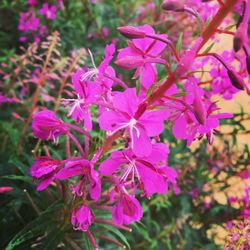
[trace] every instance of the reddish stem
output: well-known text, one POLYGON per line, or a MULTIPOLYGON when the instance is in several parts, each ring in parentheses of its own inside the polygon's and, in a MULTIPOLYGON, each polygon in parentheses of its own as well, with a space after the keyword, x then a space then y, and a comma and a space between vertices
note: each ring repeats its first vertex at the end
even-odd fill
POLYGON ((86 234, 89 239, 92 246, 93 246, 94 250, 98 250, 98 247, 94 238, 90 231, 87 231, 86 234))
POLYGON ((107 236, 103 235, 98 235, 98 238, 105 240, 114 244, 122 248, 126 249, 126 246, 121 243, 118 241, 107 236))
POLYGON ((74 135, 69 132, 68 131, 68 135, 73 142, 74 142, 80 153, 84 158, 85 154, 80 143, 74 135))
POLYGON ((229 13, 237 2, 237 0, 227 0, 220 8, 215 16, 203 33, 202 36, 203 40, 198 51, 202 48, 207 41, 215 34, 217 29, 224 19, 229 13))
POLYGON ((128 232, 132 232, 132 229, 128 227, 121 225, 116 224, 109 220, 99 219, 95 218, 95 222, 98 223, 103 224, 110 225, 123 230, 128 232))
POLYGON ((180 60, 179 56, 175 48, 170 40, 162 38, 156 35, 152 34, 146 34, 146 37, 161 41, 162 42, 168 45, 169 45, 169 46, 171 49, 173 53, 177 60, 178 61, 180 60))
POLYGON ((217 29, 215 30, 219 33, 222 33, 232 35, 234 36, 235 34, 235 32, 228 31, 226 30, 217 29))

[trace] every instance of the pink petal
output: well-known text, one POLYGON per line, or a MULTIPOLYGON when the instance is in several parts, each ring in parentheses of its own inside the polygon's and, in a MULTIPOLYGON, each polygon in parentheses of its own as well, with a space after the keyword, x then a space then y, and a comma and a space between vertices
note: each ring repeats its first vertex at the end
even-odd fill
POLYGON ((82 174, 83 174, 83 170, 82 166, 78 165, 74 165, 76 166, 66 167, 62 169, 56 174, 55 178, 59 179, 60 180, 64 180, 69 178, 75 176, 82 174))
POLYGON ((54 178, 53 174, 52 176, 48 177, 44 178, 46 179, 41 180, 37 187, 37 191, 41 191, 45 189, 53 182, 54 178))
POLYGON ((172 128, 172 131, 174 135, 177 139, 187 139, 187 125, 186 120, 184 116, 185 115, 181 115, 178 119, 175 120, 172 128))
POLYGON ((95 201, 99 200, 101 193, 101 182, 99 177, 97 173, 97 172, 92 169, 91 168, 90 185, 90 195, 91 199, 95 200, 95 201))
POLYGON ((167 182, 162 175, 161 175, 157 173, 157 169, 154 171, 150 168, 146 166, 141 163, 137 163, 136 165, 141 178, 142 184, 143 182, 143 187, 147 196, 148 197, 149 197, 154 193, 156 193, 163 194, 167 192, 167 188, 168 188, 167 182))
POLYGON ((136 91, 135 88, 129 88, 123 92, 117 92, 114 97, 113 102, 114 107, 118 110, 125 112, 131 116, 132 117, 137 109, 138 105, 138 99, 136 95, 136 91))
POLYGON ((104 161, 103 161, 100 166, 99 169, 100 173, 104 175, 108 175, 106 176, 113 175, 111 174, 115 172, 115 171, 120 165, 119 161, 117 161, 112 159, 108 159, 104 161))
POLYGON ((89 109, 85 109, 84 116, 84 127, 89 131, 93 130, 92 129, 92 121, 90 111, 89 109))
POLYGON ((110 111, 103 111, 99 118, 99 125, 102 130, 108 131, 112 131, 116 129, 118 127, 120 123, 128 122, 128 121, 124 119, 121 115, 116 112, 110 111))
POLYGON ((156 82, 157 78, 157 74, 156 67, 149 63, 145 63, 143 67, 141 67, 141 84, 147 89, 154 83, 156 82))
POLYGON ((152 150, 152 146, 151 141, 147 134, 145 129, 141 127, 137 126, 137 127, 139 131, 139 137, 136 130, 137 129, 133 129, 133 132, 131 136, 131 146, 132 150, 136 156, 141 157, 150 155, 150 154, 152 150))
POLYGON ((157 111, 145 112, 143 116, 139 119, 139 123, 143 125, 146 129, 147 133, 147 135, 152 136, 156 136, 160 134, 164 129, 163 119, 167 119, 168 115, 168 112, 166 111, 160 110, 162 111, 157 111))

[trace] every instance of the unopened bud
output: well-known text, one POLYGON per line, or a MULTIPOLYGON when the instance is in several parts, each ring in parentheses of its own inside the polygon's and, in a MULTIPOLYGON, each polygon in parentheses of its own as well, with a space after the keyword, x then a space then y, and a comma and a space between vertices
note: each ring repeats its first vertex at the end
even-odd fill
POLYGON ((238 73, 231 69, 232 70, 228 70, 227 73, 233 86, 240 90, 244 90, 244 86, 245 86, 243 79, 238 75, 238 73))
POLYGON ((247 56, 246 59, 246 64, 248 73, 250 76, 250 56, 247 56))
POLYGON ((123 36, 127 38, 132 39, 144 38, 145 36, 145 32, 141 30, 138 28, 131 26, 125 26, 121 27, 118 27, 117 29, 123 36))
POLYGON ((4 193, 9 192, 13 190, 13 187, 7 186, 4 186, 0 187, 0 193, 4 193))
POLYGON ((203 103, 201 99, 198 95, 199 94, 195 94, 195 97, 193 102, 194 114, 196 118, 200 124, 204 125, 206 121, 207 113, 203 103))
POLYGON ((235 52, 237 52, 241 49, 243 42, 242 44, 242 39, 240 37, 236 36, 235 36, 233 40, 233 47, 235 52))
POLYGON ((115 64, 122 68, 130 70, 131 69, 133 69, 143 66, 145 62, 144 61, 141 57, 136 57, 126 56, 122 58, 115 61, 115 64))
POLYGON ((178 11, 183 10, 184 6, 184 4, 180 1, 170 0, 166 0, 162 3, 161 7, 163 10, 170 11, 178 11))

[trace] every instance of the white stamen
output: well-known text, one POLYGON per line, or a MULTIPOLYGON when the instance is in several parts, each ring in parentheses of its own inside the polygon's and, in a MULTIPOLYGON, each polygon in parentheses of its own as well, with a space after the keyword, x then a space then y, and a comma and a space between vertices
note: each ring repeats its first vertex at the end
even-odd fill
POLYGON ((89 70, 81 76, 81 81, 89 80, 90 79, 99 73, 99 71, 96 66, 94 60, 92 53, 88 48, 88 52, 90 56, 93 68, 89 70))

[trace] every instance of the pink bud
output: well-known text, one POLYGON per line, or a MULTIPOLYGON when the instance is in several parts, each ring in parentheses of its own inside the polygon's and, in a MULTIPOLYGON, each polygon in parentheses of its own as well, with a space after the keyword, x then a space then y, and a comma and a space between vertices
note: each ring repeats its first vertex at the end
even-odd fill
POLYGON ((235 72, 232 68, 230 71, 230 68, 227 72, 228 75, 230 79, 233 86, 240 90, 244 90, 245 84, 243 80, 238 74, 239 73, 235 72))
POLYGON ((126 69, 134 69, 140 67, 144 65, 144 60, 140 57, 136 57, 126 56, 122 58, 115 61, 115 65, 116 64, 120 67, 126 69))
POLYGON ((2 186, 4 187, 0 187, 0 193, 5 193, 13 190, 13 188, 9 186, 2 186))
POLYGON ((200 97, 199 97, 197 93, 195 93, 195 97, 193 103, 194 110, 194 114, 196 118, 200 124, 204 125, 206 121, 207 113, 203 104, 200 97))
POLYGON ((235 36, 233 40, 233 47, 235 52, 237 52, 241 49, 243 42, 242 44, 242 40, 239 36, 235 36))
POLYGON ((120 33, 125 37, 130 39, 143 38, 145 37, 145 32, 141 30, 138 28, 131 26, 122 26, 124 27, 119 27, 117 28, 120 33))
POLYGON ((184 4, 180 1, 170 0, 166 0, 162 3, 161 8, 168 11, 178 11, 184 8, 184 4))
POLYGON ((250 56, 247 56, 246 59, 247 70, 249 75, 250 75, 250 56))

